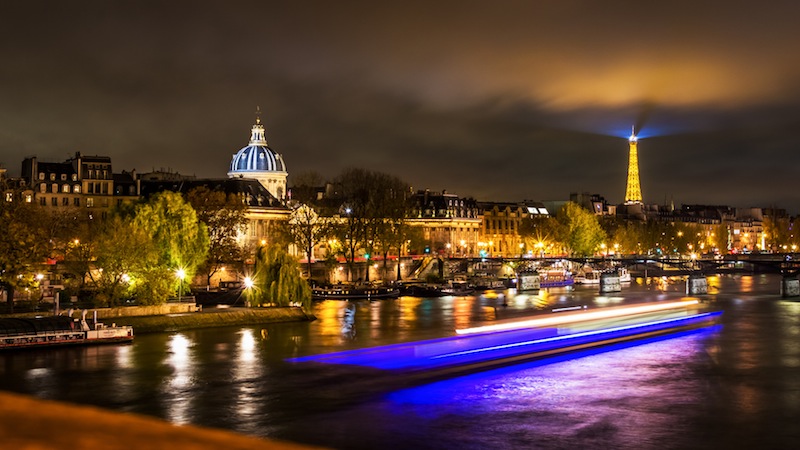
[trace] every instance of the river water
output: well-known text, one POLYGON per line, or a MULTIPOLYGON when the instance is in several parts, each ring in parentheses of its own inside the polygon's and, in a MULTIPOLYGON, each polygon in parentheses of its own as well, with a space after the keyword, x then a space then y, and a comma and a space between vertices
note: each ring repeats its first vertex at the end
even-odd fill
POLYGON ((758 275, 710 278, 710 293, 701 299, 723 312, 721 326, 686 334, 511 366, 423 384, 409 385, 396 375, 358 367, 289 363, 286 358, 454 335, 454 329, 556 308, 583 305, 588 307, 683 298, 686 284, 681 280, 635 282, 612 296, 598 296, 596 286, 548 290, 535 295, 515 295, 511 292, 468 297, 428 299, 405 297, 377 302, 315 302, 316 322, 200 330, 136 336, 134 344, 35 350, 0 354, 0 382, 3 389, 53 399, 154 416, 178 424, 194 424, 267 437, 338 448, 450 449, 575 448, 800 448, 800 302, 780 299, 778 276, 758 275))

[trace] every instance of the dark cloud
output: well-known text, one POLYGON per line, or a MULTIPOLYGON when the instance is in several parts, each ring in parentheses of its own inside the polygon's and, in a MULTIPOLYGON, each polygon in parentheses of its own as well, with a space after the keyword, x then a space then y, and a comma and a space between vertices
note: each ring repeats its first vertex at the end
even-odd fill
POLYGON ((622 201, 627 165, 627 137, 633 124, 638 132, 643 191, 647 202, 722 203, 744 206, 777 204, 797 211, 800 200, 791 188, 799 163, 797 129, 800 106, 800 57, 795 48, 800 36, 795 23, 800 7, 796 2, 664 2, 652 5, 629 1, 517 1, 405 2, 393 6, 375 2, 287 2, 235 1, 206 5, 194 1, 11 1, 0 4, 0 59, 0 160, 13 174, 28 154, 59 161, 75 151, 112 156, 115 170, 167 167, 200 176, 225 176, 232 153, 246 144, 256 104, 262 106, 269 144, 283 153, 291 174, 314 170, 331 177, 344 167, 358 166, 395 173, 419 188, 443 189, 484 199, 563 199, 572 191, 595 191, 614 201, 622 201))

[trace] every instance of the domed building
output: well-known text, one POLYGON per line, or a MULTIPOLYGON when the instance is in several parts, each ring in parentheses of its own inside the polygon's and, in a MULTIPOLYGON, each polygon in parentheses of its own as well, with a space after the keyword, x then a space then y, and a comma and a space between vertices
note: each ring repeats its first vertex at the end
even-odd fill
POLYGON ((286 196, 286 182, 288 174, 282 156, 267 145, 264 127, 261 123, 260 112, 257 112, 256 122, 252 127, 249 145, 243 148, 233 155, 228 174, 229 178, 245 178, 258 180, 277 200, 284 201, 286 196))

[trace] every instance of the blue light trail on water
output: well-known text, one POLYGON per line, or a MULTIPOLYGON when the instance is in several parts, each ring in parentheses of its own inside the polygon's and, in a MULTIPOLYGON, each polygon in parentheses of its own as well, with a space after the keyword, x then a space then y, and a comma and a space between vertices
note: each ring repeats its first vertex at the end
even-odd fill
POLYGON ((550 354, 556 351, 567 351, 571 348, 595 345, 619 339, 634 339, 639 335, 667 332, 672 329, 698 325, 715 320, 722 312, 707 312, 684 317, 671 318, 609 328, 560 334, 558 328, 525 329, 455 337, 408 343, 288 359, 289 362, 312 362, 363 366, 386 370, 423 370, 464 365, 544 353, 550 354))
POLYGON ((508 366, 504 366, 485 371, 463 375, 405 389, 394 391, 386 395, 386 399, 395 404, 424 405, 434 405, 453 404, 454 397, 459 396, 463 391, 463 387, 484 383, 488 380, 502 379, 503 377, 521 374, 528 370, 572 360, 654 343, 676 339, 688 336, 697 336, 701 339, 712 336, 721 329, 722 325, 713 325, 705 327, 691 329, 635 340, 612 344, 553 356, 508 366))

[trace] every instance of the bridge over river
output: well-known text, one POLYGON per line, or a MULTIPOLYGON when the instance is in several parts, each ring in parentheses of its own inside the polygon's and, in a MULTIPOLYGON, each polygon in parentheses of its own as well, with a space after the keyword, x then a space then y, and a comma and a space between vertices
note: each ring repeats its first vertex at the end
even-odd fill
POLYGON ((755 253, 749 254, 720 255, 712 257, 689 258, 678 256, 635 255, 617 256, 574 257, 570 256, 519 258, 439 258, 449 275, 480 273, 506 266, 509 271, 517 273, 536 270, 543 267, 547 267, 568 261, 579 267, 587 265, 597 269, 625 267, 636 277, 651 277, 725 273, 773 273, 794 276, 800 271, 800 255, 783 253, 755 253))

